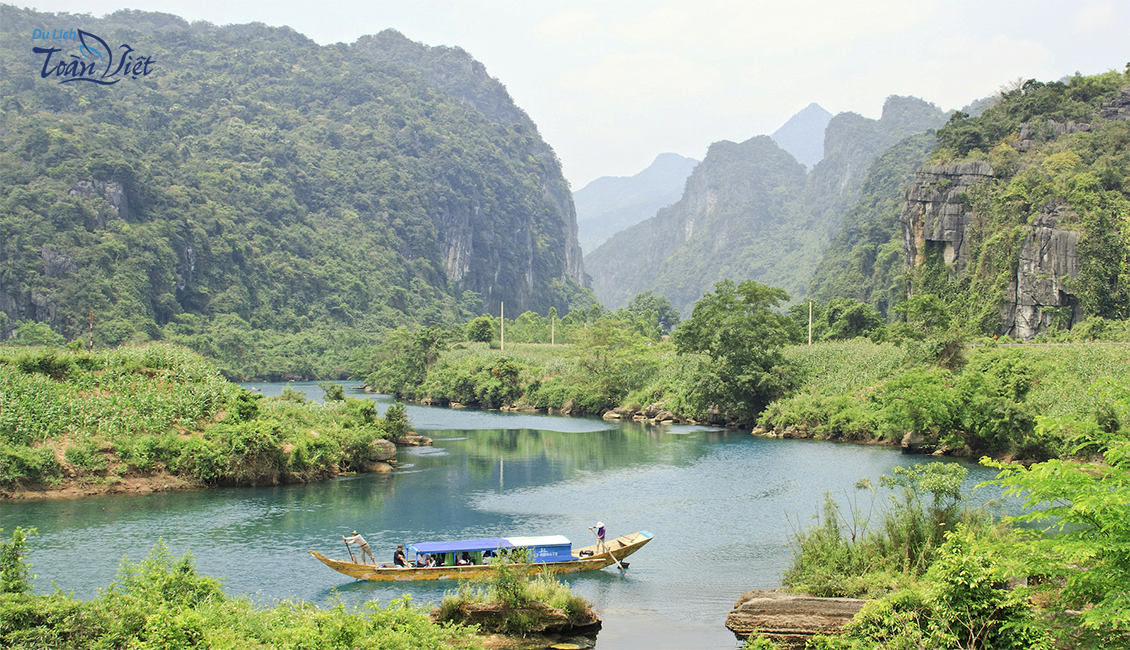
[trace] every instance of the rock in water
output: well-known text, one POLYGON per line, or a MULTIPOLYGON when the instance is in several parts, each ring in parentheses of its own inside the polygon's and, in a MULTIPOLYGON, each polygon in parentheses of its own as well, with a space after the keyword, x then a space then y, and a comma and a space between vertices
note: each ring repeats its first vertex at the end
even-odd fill
POLYGON ((742 594, 727 618, 726 626, 740 638, 746 638, 752 634, 758 633, 796 647, 803 647, 807 640, 816 634, 838 634, 867 601, 861 599, 843 598, 822 598, 804 595, 796 595, 775 591, 754 590, 742 594))

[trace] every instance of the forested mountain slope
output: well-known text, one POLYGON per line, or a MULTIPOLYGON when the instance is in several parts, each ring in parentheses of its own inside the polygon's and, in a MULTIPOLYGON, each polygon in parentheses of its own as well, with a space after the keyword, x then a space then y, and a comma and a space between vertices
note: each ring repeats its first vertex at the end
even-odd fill
POLYGON ((879 121, 844 112, 832 118, 825 132, 824 158, 810 172, 765 135, 737 144, 725 141, 714 144, 689 180, 681 200, 652 218, 614 236, 585 259, 598 298, 610 308, 622 305, 638 292, 649 290, 668 298, 679 311, 688 315, 693 304, 720 279, 755 280, 785 289, 795 299, 803 295, 806 286, 832 236, 839 230, 843 216, 860 197, 860 188, 872 163, 880 154, 907 137, 942 125, 946 116, 934 106, 916 98, 889 97, 879 121))
POLYGON ((93 310, 95 344, 164 339, 186 344, 212 358, 231 377, 328 377, 342 374, 349 352, 399 324, 449 322, 506 305, 516 313, 589 304, 571 196, 553 151, 541 139, 534 124, 470 55, 457 48, 428 48, 389 31, 345 45, 320 46, 292 30, 255 24, 218 27, 157 13, 121 11, 104 18, 40 13, 0 4, 0 309, 5 337, 22 321, 43 321, 69 339, 86 333, 93 310), (129 44, 132 61, 149 61, 111 85, 71 80, 58 61, 95 65, 75 40, 32 40, 34 31, 56 34, 82 29, 110 44, 87 51, 124 60, 119 43, 129 44), (32 47, 59 47, 51 61, 32 47))
POLYGON ((656 214, 658 210, 677 202, 681 196, 687 179, 699 161, 672 153, 664 153, 658 155, 649 167, 631 177, 600 177, 574 192, 580 243, 584 250, 591 252, 612 235, 656 214))

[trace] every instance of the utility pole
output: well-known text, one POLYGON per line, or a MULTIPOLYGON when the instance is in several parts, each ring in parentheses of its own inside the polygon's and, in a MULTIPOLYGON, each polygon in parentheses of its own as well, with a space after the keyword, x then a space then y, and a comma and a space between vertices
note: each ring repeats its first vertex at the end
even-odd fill
POLYGON ((88 346, 88 350, 92 352, 93 350, 93 331, 94 315, 92 307, 90 310, 90 324, 88 346))
POLYGON ((504 351, 505 347, 505 340, 504 331, 505 327, 504 306, 504 302, 500 302, 500 349, 504 351))
POLYGON ((551 345, 555 344, 554 340, 555 326, 555 313, 551 317, 551 345))
POLYGON ((811 299, 809 302, 809 311, 808 334, 808 345, 810 346, 812 343, 812 332, 813 310, 813 305, 811 299))

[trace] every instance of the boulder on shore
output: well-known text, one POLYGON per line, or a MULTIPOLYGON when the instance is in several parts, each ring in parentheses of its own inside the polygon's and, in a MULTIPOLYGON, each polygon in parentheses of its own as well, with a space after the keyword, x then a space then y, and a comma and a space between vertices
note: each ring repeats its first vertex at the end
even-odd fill
POLYGON ((817 634, 837 634, 865 604, 866 600, 849 598, 824 598, 773 591, 753 590, 741 595, 726 620, 726 626, 740 638, 746 638, 755 633, 764 635, 774 640, 786 643, 791 647, 802 648, 808 639, 817 634))

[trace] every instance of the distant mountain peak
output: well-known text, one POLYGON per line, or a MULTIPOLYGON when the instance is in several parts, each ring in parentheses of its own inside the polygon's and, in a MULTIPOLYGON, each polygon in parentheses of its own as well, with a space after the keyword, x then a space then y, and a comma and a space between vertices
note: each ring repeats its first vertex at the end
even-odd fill
POLYGON ((595 179, 574 193, 580 242, 583 250, 591 252, 612 235, 656 214, 659 209, 674 203, 681 197, 686 180, 699 161, 674 153, 660 153, 650 166, 635 175, 622 177, 606 176, 595 179))
POLYGON ((798 161, 804 164, 810 169, 824 158, 824 131, 832 117, 830 113, 816 103, 812 103, 792 116, 789 120, 770 136, 780 147, 789 153, 798 161))

